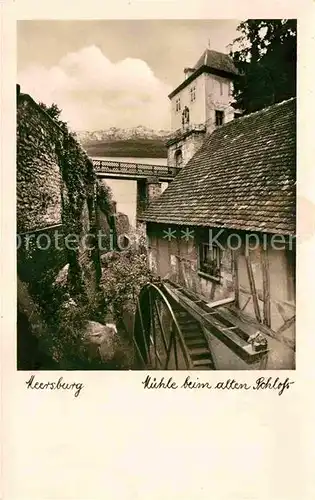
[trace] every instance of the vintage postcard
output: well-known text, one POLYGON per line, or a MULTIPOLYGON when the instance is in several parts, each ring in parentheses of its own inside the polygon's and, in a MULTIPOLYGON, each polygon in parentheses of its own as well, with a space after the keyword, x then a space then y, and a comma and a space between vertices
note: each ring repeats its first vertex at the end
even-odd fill
POLYGON ((255 20, 177 20, 19 21, 17 25, 18 65, 17 102, 17 313, 18 369, 158 369, 162 370, 295 369, 296 285, 296 19, 255 20), (161 58, 161 32, 167 45, 176 31, 176 45, 161 58), (140 43, 149 32, 149 44, 140 43))
POLYGON ((311 499, 307 429, 313 413, 306 385, 311 348, 312 273, 311 256, 314 252, 315 210, 312 182, 312 106, 311 19, 315 8, 308 2, 298 8, 293 2, 265 3, 255 12, 250 3, 228 9, 182 3, 172 0, 161 2, 119 2, 111 8, 80 2, 77 10, 69 6, 8 3, 2 13, 7 22, 3 35, 4 78, 2 100, 7 125, 2 128, 3 162, 4 233, 17 239, 9 250, 5 244, 3 262, 11 259, 5 276, 3 317, 6 331, 3 343, 4 389, 4 443, 2 457, 5 476, 3 499, 175 499, 270 500, 311 499), (165 446, 177 447, 173 463, 165 446))

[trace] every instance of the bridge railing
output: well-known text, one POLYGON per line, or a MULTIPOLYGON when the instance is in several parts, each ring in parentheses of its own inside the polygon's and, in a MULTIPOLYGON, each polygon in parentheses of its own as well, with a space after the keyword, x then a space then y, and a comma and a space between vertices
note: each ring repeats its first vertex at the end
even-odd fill
POLYGON ((179 167, 171 167, 163 165, 155 165, 136 163, 120 162, 108 160, 103 160, 93 159, 93 164, 96 172, 107 173, 127 174, 143 176, 171 177, 175 177, 181 168, 179 167))

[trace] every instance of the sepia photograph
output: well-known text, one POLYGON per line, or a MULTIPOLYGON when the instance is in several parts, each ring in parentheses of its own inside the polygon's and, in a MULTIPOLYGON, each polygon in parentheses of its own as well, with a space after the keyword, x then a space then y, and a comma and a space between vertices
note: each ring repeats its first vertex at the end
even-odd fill
POLYGON ((296 109, 297 19, 211 19, 201 20, 21 20, 17 22, 16 143, 17 293, 17 370, 295 370, 296 276, 296 109))

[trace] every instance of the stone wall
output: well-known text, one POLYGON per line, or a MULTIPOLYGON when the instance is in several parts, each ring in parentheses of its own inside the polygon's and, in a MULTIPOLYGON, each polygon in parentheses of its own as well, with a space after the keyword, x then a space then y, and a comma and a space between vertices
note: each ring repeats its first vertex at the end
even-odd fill
POLYGON ((38 282, 52 281, 64 265, 69 264, 68 284, 72 294, 83 294, 91 299, 97 290, 100 275, 99 249, 94 245, 97 228, 96 205, 96 180, 92 163, 77 141, 62 124, 54 120, 28 95, 18 93, 17 100, 17 209, 18 251, 18 274, 33 288, 39 287, 38 282))
POLYGON ((161 188, 161 183, 156 179, 152 178, 147 180, 148 199, 148 203, 151 203, 152 201, 160 196, 162 191, 161 188))
POLYGON ((58 156, 58 149, 60 150, 63 139, 63 132, 52 119, 38 107, 28 95, 19 95, 17 111, 17 232, 26 232, 62 223, 62 208, 61 193, 62 177, 60 169, 60 160, 58 156))
POLYGON ((167 163, 169 167, 185 166, 188 162, 194 155, 202 145, 205 139, 205 133, 201 131, 191 131, 186 133, 183 131, 182 135, 177 138, 172 140, 168 142, 168 158, 167 163), (182 161, 181 165, 177 165, 176 156, 180 150, 181 151, 182 161))
POLYGON ((162 191, 162 185, 157 178, 153 177, 149 177, 146 179, 141 179, 137 181, 137 219, 152 201, 161 195, 162 191))

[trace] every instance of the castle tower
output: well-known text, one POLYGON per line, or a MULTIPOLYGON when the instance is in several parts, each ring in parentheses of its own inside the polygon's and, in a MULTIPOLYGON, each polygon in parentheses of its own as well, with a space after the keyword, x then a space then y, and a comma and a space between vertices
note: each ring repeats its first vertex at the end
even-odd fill
POLYGON ((232 92, 233 80, 238 73, 229 55, 208 49, 201 55, 194 67, 184 69, 185 80, 168 96, 171 102, 171 126, 173 134, 167 143, 168 151, 168 166, 184 166, 202 145, 206 133, 210 133, 217 127, 235 118, 237 114, 232 106, 233 99, 232 92))

